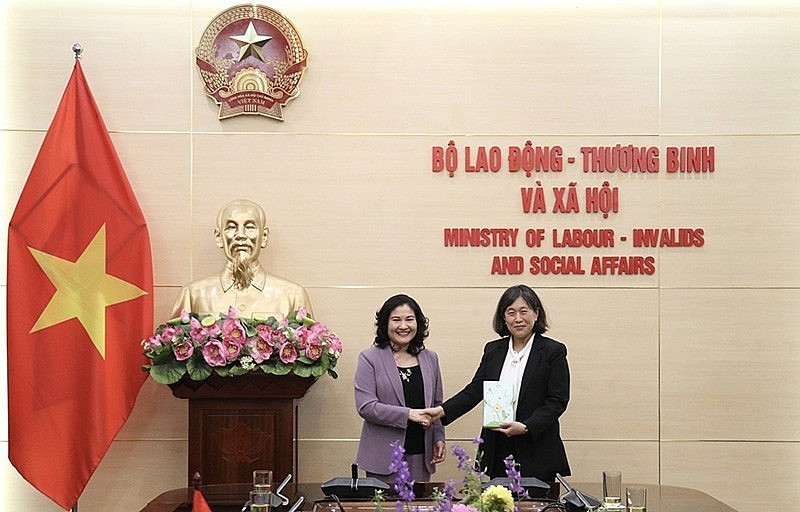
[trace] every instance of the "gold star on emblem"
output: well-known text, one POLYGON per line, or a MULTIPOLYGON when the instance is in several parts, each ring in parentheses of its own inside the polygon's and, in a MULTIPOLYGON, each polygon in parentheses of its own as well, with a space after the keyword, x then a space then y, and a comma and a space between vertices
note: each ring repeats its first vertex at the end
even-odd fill
POLYGON ((111 305, 134 299, 148 293, 136 286, 116 277, 106 274, 106 229, 103 225, 76 261, 72 262, 30 247, 30 251, 41 268, 56 288, 55 293, 43 311, 30 332, 35 332, 76 317, 86 331, 101 356, 105 359, 105 307, 111 305))
POLYGON ((250 21, 247 29, 244 34, 237 36, 230 36, 230 38, 236 42, 240 49, 239 58, 240 63, 247 56, 252 56, 264 62, 263 46, 273 38, 270 36, 264 36, 257 33, 252 21, 250 21))

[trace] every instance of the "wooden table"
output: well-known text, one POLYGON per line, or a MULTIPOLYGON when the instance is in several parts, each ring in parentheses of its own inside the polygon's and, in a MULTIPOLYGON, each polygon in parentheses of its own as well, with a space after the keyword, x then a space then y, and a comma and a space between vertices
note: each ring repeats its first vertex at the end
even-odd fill
MULTIPOLYGON (((647 512, 737 512, 735 509, 701 491, 683 487, 660 485, 643 485, 647 490, 647 512)), ((209 504, 214 512, 240 512, 243 504, 247 501, 250 484, 200 486, 203 492, 210 491, 209 504)), ((326 500, 317 482, 306 484, 289 484, 284 493, 290 500, 290 506, 298 496, 305 496, 305 501, 299 510, 306 512, 342 512, 335 500, 326 500)), ((140 512, 190 512, 191 508, 193 488, 189 487, 167 491, 154 499, 140 512)), ((572 488, 596 497, 602 494, 600 483, 568 482, 572 488)), ((343 501, 342 508, 347 512, 372 512, 375 506, 369 501, 354 502, 350 501, 343 501)), ((549 502, 541 501, 528 501, 520 504, 522 512, 538 512, 549 502)), ((421 512, 430 512, 433 508, 434 503, 426 500, 420 500, 413 505, 419 506, 421 512)), ((384 504, 384 510, 390 511, 394 510, 394 500, 387 500, 384 504)), ((280 507, 274 512, 281 512, 289 507, 280 507)), ((625 482, 623 486, 640 485, 625 482)))

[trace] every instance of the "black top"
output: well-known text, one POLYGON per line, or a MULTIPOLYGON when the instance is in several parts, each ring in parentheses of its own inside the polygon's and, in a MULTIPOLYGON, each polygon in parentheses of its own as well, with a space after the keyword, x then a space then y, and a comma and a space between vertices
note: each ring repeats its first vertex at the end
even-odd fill
MULTIPOLYGON (((411 367, 398 367, 398 371, 400 376, 403 387, 405 403, 407 407, 414 409, 424 408, 424 384, 421 370, 419 365, 411 367)), ((425 454, 425 430, 420 424, 409 420, 407 426, 404 447, 406 454, 425 454)))

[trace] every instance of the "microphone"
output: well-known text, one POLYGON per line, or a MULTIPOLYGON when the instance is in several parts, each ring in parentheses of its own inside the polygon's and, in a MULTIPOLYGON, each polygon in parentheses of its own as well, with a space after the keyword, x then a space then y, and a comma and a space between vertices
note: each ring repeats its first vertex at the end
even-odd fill
POLYGON ((351 465, 351 488, 354 492, 358 492, 358 466, 356 462, 351 465))
POLYGON ((595 511, 601 505, 600 501, 595 498, 576 489, 572 489, 559 473, 556 473, 556 477, 559 482, 567 491, 564 495, 560 496, 558 502, 564 504, 567 512, 574 512, 595 511))
POLYGON ((321 485, 321 489, 326 496, 335 497, 345 499, 368 500, 372 499, 376 490, 388 491, 390 488, 388 484, 376 478, 371 477, 361 478, 358 477, 358 464, 351 464, 351 474, 349 478, 341 477, 331 479, 321 485))

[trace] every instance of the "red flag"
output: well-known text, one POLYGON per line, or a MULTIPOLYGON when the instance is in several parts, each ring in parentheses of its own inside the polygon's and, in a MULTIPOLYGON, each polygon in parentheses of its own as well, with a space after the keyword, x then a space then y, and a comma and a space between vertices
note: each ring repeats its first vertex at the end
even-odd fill
POLYGON ((210 507, 202 494, 199 490, 195 489, 193 495, 193 501, 192 512, 212 512, 210 507))
POLYGON ((139 368, 144 361, 140 341, 150 335, 153 325, 152 264, 147 226, 82 71, 78 60, 10 221, 8 236, 7 337, 8 367, 9 459, 23 477, 66 510, 73 507, 103 456, 130 413, 146 375, 139 368))

